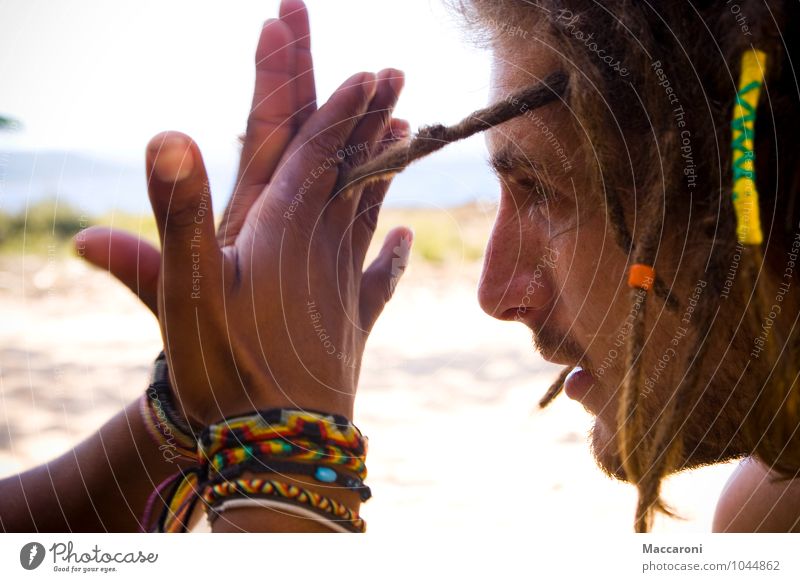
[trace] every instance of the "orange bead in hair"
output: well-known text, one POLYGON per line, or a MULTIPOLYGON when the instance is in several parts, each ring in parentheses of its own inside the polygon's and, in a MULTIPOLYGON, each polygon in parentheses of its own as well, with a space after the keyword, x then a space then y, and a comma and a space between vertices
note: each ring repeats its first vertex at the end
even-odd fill
POLYGON ((628 285, 634 288, 640 288, 648 292, 652 287, 655 277, 655 271, 651 266, 637 263, 632 265, 629 270, 628 285))

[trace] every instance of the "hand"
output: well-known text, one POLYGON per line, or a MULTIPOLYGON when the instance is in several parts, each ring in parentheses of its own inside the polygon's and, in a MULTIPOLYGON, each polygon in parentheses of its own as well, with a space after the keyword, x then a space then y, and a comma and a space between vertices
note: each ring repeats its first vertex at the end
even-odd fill
MULTIPOLYGON (((403 133, 404 123, 388 120, 403 78, 396 72, 383 71, 376 83, 373 75, 354 76, 299 132, 278 132, 295 118, 287 104, 291 99, 278 99, 283 89, 262 90, 272 107, 253 107, 266 114, 255 125, 251 116, 236 190, 216 236, 206 178, 198 148, 181 134, 164 134, 154 139, 147 150, 151 197, 164 250, 159 287, 159 314, 177 395, 191 416, 203 423, 252 408, 285 405, 315 408, 352 416, 352 402, 366 336, 393 289, 407 257, 411 234, 404 228, 391 232, 377 261, 362 275, 361 269, 387 183, 371 185, 347 199, 339 197, 327 205, 337 173, 336 154, 354 159, 376 151, 394 133, 403 133), (271 127, 261 146, 247 147, 254 125, 271 127)), ((279 47, 269 51, 272 61, 283 59, 285 73, 292 66, 285 36, 279 47)), ((285 77, 271 86, 289 87, 285 77)), ((134 239, 129 239, 122 248, 134 249, 134 239)), ((148 265, 157 255, 147 251, 148 265)), ((279 35, 284 27, 272 24, 279 35)), ((157 281, 151 276, 138 281, 157 281)))
MULTIPOLYGON (((299 128, 316 109, 316 96, 310 40, 308 14, 302 0, 283 0, 280 9, 280 19, 265 22, 256 50, 256 77, 252 107, 248 121, 237 178, 224 215, 226 242, 233 240, 240 230, 247 212, 267 183, 274 168, 275 161, 299 128)), ((159 250, 137 236, 118 229, 95 226, 84 230, 76 236, 75 243, 81 257, 98 267, 107 270, 136 294, 157 317, 157 290, 161 256, 159 250)))
POLYGON ((352 76, 298 131, 279 160, 269 161, 276 169, 269 183, 250 208, 238 235, 229 243, 224 219, 217 239, 207 178, 197 146, 183 134, 165 133, 152 140, 148 148, 149 190, 163 249, 158 297, 158 312, 176 395, 193 416, 206 423, 257 408, 288 406, 322 410, 352 418, 353 401, 366 337, 391 294, 407 259, 411 233, 405 228, 392 231, 375 263, 362 275, 363 262, 375 227, 374 212, 384 197, 387 183, 357 189, 348 197, 331 192, 336 182, 340 160, 379 148, 388 127, 388 114, 398 95, 389 73, 378 79, 368 72, 352 76))

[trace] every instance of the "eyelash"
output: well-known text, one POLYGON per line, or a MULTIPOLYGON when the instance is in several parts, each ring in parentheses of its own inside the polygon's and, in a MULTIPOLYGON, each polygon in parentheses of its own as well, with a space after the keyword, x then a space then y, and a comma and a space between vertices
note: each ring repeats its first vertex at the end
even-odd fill
POLYGON ((531 206, 535 208, 541 206, 549 206, 555 199, 555 192, 552 188, 548 188, 538 180, 533 180, 524 178, 515 181, 520 188, 524 189, 527 195, 526 201, 530 200, 531 206))

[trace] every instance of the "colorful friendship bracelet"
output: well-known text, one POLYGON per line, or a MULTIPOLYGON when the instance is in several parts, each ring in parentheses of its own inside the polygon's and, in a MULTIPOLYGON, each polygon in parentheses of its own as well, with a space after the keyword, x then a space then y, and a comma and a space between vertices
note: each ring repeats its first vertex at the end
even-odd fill
POLYGON ((371 489, 363 483, 363 479, 324 465, 282 460, 276 460, 269 457, 261 457, 250 450, 246 457, 231 464, 227 463, 227 458, 220 458, 219 454, 210 462, 210 466, 218 474, 226 479, 237 478, 245 471, 250 471, 254 473, 271 473, 310 476, 320 483, 335 484, 358 493, 363 503, 371 498, 371 489))
POLYGON ((733 182, 732 198, 737 220, 737 238, 741 244, 758 245, 764 241, 760 221, 758 195, 755 178, 754 147, 754 135, 756 112, 767 65, 767 56, 763 51, 752 49, 744 52, 741 59, 740 77, 731 126, 732 132, 733 182))
POLYGON ((361 479, 366 479, 367 473, 364 457, 355 457, 348 451, 340 447, 320 445, 312 441, 304 439, 296 439, 288 440, 274 439, 272 440, 245 444, 232 448, 221 449, 216 454, 209 456, 201 449, 200 455, 201 461, 201 466, 206 465, 219 471, 226 467, 242 463, 254 457, 262 459, 275 458, 288 461, 307 462, 315 462, 323 464, 336 466, 354 473, 361 479))
POLYGON ((342 416, 304 410, 286 409, 271 409, 228 419, 223 422, 207 427, 200 436, 201 447, 207 455, 214 455, 219 448, 282 438, 303 437, 322 443, 326 443, 351 450, 354 456, 361 457, 366 456, 367 440, 355 426, 342 416))
POLYGON ((203 501, 213 510, 214 506, 224 499, 235 498, 249 499, 263 497, 279 498, 283 501, 308 507, 330 520, 343 526, 348 530, 355 533, 362 533, 367 529, 364 520, 359 517, 358 513, 333 499, 324 496, 299 486, 278 481, 254 478, 255 479, 238 479, 234 481, 228 481, 207 487, 203 494, 203 501))
MULTIPOLYGON (((314 492, 278 481, 238 478, 243 471, 282 472, 289 474, 309 475, 323 483, 335 483, 356 491, 364 501, 371 497, 371 491, 362 483, 366 476, 365 460, 367 440, 355 426, 343 417, 317 412, 287 409, 272 409, 222 421, 203 430, 198 441, 197 466, 182 471, 176 480, 159 488, 153 495, 171 485, 169 493, 164 496, 165 506, 155 526, 158 532, 185 532, 197 501, 203 499, 208 510, 212 509, 214 499, 251 493, 276 498, 279 503, 307 505, 323 517, 332 515, 355 522, 346 526, 347 531, 362 531, 363 521, 350 509, 314 492), (238 489, 231 484, 257 483, 260 489, 251 491, 244 485, 238 489)), ((144 527, 150 527, 149 520, 144 527)))

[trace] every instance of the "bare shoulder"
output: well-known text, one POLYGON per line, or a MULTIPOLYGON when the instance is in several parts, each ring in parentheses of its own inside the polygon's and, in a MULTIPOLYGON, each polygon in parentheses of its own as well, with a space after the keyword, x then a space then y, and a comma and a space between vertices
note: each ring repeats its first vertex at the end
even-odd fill
POLYGON ((777 475, 760 462, 749 457, 739 465, 726 484, 721 495, 716 508, 713 525, 713 532, 800 532, 800 479, 778 480, 777 475))

